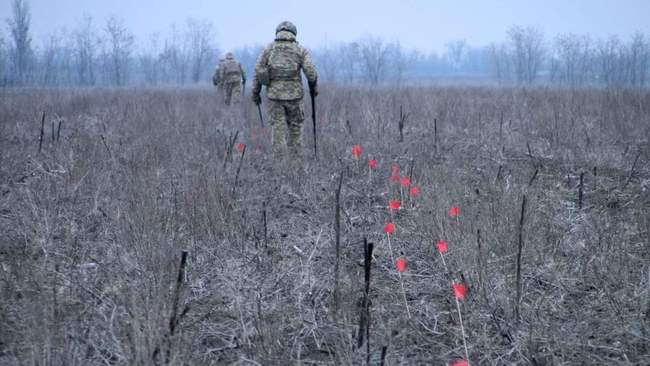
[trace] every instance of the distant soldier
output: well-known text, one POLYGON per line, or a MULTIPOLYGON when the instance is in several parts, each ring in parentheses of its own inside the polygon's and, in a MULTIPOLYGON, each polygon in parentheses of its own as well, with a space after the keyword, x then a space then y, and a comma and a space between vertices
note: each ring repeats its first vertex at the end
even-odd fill
POLYGON ((304 94, 302 83, 301 69, 307 78, 310 90, 313 96, 317 96, 317 71, 307 50, 296 42, 297 28, 290 22, 286 21, 279 24, 276 29, 275 41, 266 47, 258 58, 255 69, 252 91, 253 102, 258 105, 262 102, 260 95, 262 85, 266 86, 266 93, 268 100, 267 110, 272 128, 272 143, 274 155, 282 154, 289 148, 291 153, 298 156, 302 155, 302 137, 304 114, 303 98, 304 94))
POLYGON ((217 87, 218 91, 221 92, 223 91, 223 79, 222 75, 223 69, 223 64, 225 60, 224 58, 220 58, 214 73, 213 76, 213 85, 217 87))
POLYGON ((227 53, 224 61, 219 68, 220 73, 219 77, 223 86, 224 96, 226 105, 230 105, 231 101, 238 104, 240 101, 242 90, 242 84, 246 84, 246 78, 244 70, 242 66, 234 57, 232 53, 227 53))

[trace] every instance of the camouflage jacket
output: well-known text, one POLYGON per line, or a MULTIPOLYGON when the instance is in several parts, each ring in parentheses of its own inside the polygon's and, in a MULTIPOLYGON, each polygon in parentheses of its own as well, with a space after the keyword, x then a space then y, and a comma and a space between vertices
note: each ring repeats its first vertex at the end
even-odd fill
POLYGON ((258 58, 256 63, 252 89, 253 93, 259 94, 262 86, 259 79, 260 72, 268 72, 270 83, 267 87, 267 97, 272 100, 299 100, 303 98, 304 94, 302 83, 302 77, 300 71, 304 73, 309 83, 315 83, 317 79, 317 72, 315 67, 307 50, 299 45, 292 33, 285 31, 281 31, 276 34, 276 40, 265 48, 258 58))
POLYGON ((223 64, 225 60, 226 59, 220 59, 215 69, 212 80, 213 80, 213 85, 216 86, 221 86, 223 82, 223 74, 222 76, 223 68, 223 64))
POLYGON ((226 58, 219 68, 220 72, 220 78, 223 83, 236 83, 244 81, 246 79, 245 72, 241 64, 231 56, 226 58))

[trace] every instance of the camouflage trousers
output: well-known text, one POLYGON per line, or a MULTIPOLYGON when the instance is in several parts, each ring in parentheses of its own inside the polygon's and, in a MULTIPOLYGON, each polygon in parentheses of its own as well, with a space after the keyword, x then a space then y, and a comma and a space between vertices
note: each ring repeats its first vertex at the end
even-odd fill
POLYGON ((225 104, 228 106, 232 103, 238 104, 241 100, 242 87, 240 82, 230 82, 228 83, 224 83, 223 87, 224 97, 225 104))
POLYGON ((267 106, 267 110, 272 128, 272 148, 275 155, 280 155, 285 153, 288 149, 291 154, 300 157, 302 154, 302 138, 304 115, 304 108, 302 100, 285 101, 277 100, 268 100, 267 106))

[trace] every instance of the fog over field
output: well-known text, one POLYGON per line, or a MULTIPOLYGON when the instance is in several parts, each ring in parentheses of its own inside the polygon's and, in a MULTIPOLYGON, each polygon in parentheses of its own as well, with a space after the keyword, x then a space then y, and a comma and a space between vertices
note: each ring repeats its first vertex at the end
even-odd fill
MULTIPOLYGON (((478 0, 440 1, 407 0, 349 1, 340 0, 324 1, 224 1, 190 0, 181 2, 168 0, 112 1, 90 0, 31 0, 34 36, 36 40, 62 28, 73 28, 85 14, 91 16, 102 25, 110 15, 124 19, 126 25, 141 43, 152 33, 166 31, 171 24, 183 25, 187 18, 204 19, 213 22, 217 41, 222 49, 233 49, 248 45, 265 44, 272 38, 274 28, 280 21, 291 20, 298 25, 301 42, 310 47, 317 47, 327 43, 350 42, 371 35, 391 41, 399 40, 404 47, 425 52, 444 52, 447 43, 453 40, 464 39, 474 46, 481 46, 504 40, 506 30, 513 24, 537 26, 548 35, 563 33, 589 34, 600 37, 616 35, 627 38, 637 31, 650 33, 650 25, 646 17, 650 10, 650 3, 642 0, 610 1, 606 0, 548 1, 527 1, 507 0, 485 1, 478 0)), ((10 0, 0 3, 0 18, 5 19, 11 15, 10 0)))
POLYGON ((260 48, 272 40, 275 26, 283 20, 292 20, 299 29, 299 41, 308 47, 321 65, 323 81, 355 83, 458 81, 512 83, 627 84, 644 83, 648 70, 650 23, 644 15, 650 13, 650 2, 639 0, 518 1, 514 0, 490 1, 329 1, 325 2, 213 1, 126 1, 38 0, 26 1, 17 23, 13 0, 5 0, 0 5, 0 17, 4 23, 0 30, 0 85, 60 85, 185 84, 207 83, 220 55, 232 50, 250 72, 260 48), (377 70, 368 70, 372 64, 378 64, 377 70), (14 32, 16 24, 21 24, 19 33, 14 32), (115 77, 117 67, 124 69, 115 77))

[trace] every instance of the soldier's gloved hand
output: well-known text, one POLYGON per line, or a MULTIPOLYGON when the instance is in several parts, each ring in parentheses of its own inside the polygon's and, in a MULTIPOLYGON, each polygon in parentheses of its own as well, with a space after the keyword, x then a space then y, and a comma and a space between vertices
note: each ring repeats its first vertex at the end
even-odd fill
POLYGON ((315 82, 313 83, 309 83, 310 96, 315 97, 318 95, 317 83, 315 82))
POLYGON ((261 103, 261 97, 259 93, 252 93, 252 100, 256 105, 260 105, 261 103))

